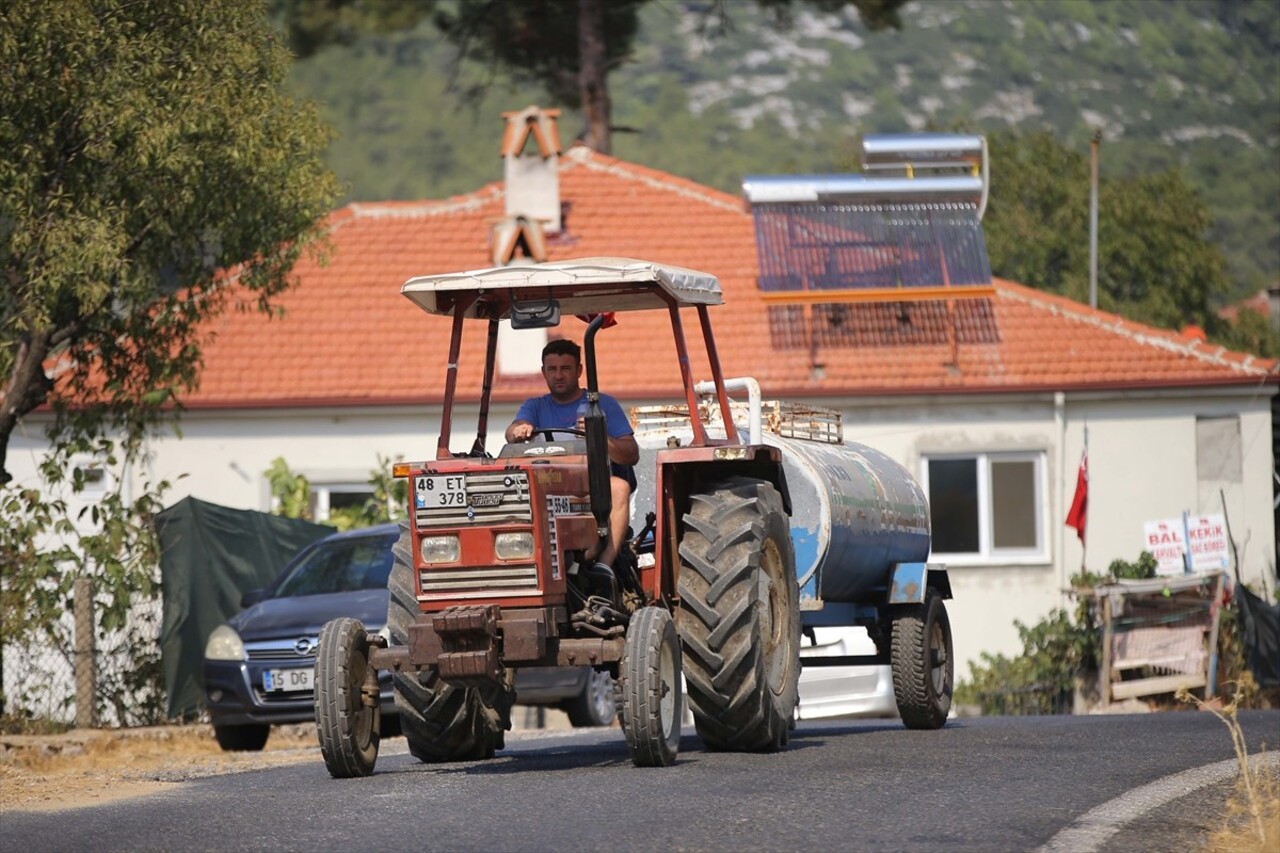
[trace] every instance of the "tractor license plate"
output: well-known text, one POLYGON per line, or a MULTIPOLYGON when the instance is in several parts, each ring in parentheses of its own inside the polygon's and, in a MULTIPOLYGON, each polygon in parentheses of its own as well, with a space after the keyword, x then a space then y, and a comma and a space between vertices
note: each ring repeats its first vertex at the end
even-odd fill
POLYGON ((417 477, 415 483, 415 500, 417 507, 426 508, 457 507, 467 507, 466 482, 465 475, 457 474, 455 475, 438 475, 417 477))
POLYGON ((263 687, 266 692, 295 692, 312 690, 314 685, 314 669, 277 669, 265 671, 263 675, 263 687))

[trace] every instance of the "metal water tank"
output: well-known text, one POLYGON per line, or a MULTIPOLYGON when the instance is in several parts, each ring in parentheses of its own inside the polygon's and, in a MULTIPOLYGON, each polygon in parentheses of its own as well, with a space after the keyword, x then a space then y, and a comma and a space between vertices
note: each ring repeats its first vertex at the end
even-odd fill
MULTIPOLYGON (((820 598, 825 601, 867 603, 888 588, 891 567, 898 562, 925 562, 930 549, 929 510, 924 492, 905 467, 878 450, 858 443, 829 443, 784 437, 765 431, 761 441, 780 448, 792 506, 791 531, 802 600, 820 598)), ((657 454, 673 436, 686 445, 692 433, 687 427, 665 425, 660 429, 638 429, 636 435, 642 454, 636 469, 638 484, 633 500, 633 527, 643 523, 643 511, 656 506, 654 475, 657 454)))
POLYGON ((922 488, 904 467, 877 449, 855 443, 834 444, 792 439, 766 433, 763 442, 780 447, 792 505, 791 531, 802 598, 820 598, 826 601, 866 602, 888 586, 890 569, 898 562, 925 562, 930 549, 930 529, 928 503, 922 488))

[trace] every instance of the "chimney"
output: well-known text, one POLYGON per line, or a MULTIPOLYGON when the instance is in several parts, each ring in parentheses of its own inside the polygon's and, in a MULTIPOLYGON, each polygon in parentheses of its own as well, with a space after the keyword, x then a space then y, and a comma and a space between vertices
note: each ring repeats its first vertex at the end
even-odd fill
POLYGON ((558 174, 558 158, 562 150, 557 125, 560 110, 530 106, 521 111, 502 113, 505 124, 501 154, 504 161, 505 193, 505 214, 510 219, 521 217, 536 223, 546 235, 559 233, 562 227, 558 174))
MULTIPOLYGON (((505 193, 505 216, 491 226, 490 243, 493 265, 500 266, 541 262, 548 260, 546 235, 559 233, 562 228, 558 165, 561 146, 556 122, 560 110, 543 110, 534 105, 521 111, 502 113, 505 124, 501 153, 504 161, 505 193)), ((497 364, 499 375, 507 377, 533 377, 541 371, 541 351, 548 339, 546 329, 514 330, 505 319, 500 325, 497 346, 497 364)))
POLYGON ((1267 302, 1270 325, 1270 328, 1274 331, 1280 332, 1280 283, 1276 283, 1267 289, 1267 302))

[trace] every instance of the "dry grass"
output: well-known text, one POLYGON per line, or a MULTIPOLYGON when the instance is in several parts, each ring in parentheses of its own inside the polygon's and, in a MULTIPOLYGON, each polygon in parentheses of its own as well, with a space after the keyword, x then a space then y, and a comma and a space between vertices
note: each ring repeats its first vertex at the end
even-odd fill
POLYGON ((305 726, 275 727, 263 753, 225 753, 218 747, 209 726, 173 726, 136 730, 73 731, 58 735, 0 737, 0 812, 11 809, 44 810, 79 807, 162 790, 169 784, 222 773, 262 768, 307 760, 319 761, 314 729, 305 726))
POLYGON ((1240 693, 1228 704, 1220 708, 1206 703, 1183 689, 1177 694, 1180 700, 1196 704, 1200 709, 1209 711, 1221 720, 1229 730, 1240 771, 1235 790, 1227 802, 1221 827, 1210 835, 1205 849, 1211 853, 1275 853, 1280 850, 1280 765, 1268 766, 1260 762, 1250 762, 1245 738, 1237 718, 1240 693))
MULTIPOLYGON (((176 726, 135 730, 129 735, 108 730, 66 733, 62 736, 46 736, 38 738, 39 747, 14 749, 12 765, 28 771, 48 773, 69 769, 121 768, 150 765, 156 761, 200 757, 235 757, 224 755, 214 738, 209 726, 176 726)), ((303 734, 277 728, 273 733, 264 751, 292 750, 317 746, 314 733, 303 734)), ((5 740, 21 744, 21 738, 12 737, 5 740)))

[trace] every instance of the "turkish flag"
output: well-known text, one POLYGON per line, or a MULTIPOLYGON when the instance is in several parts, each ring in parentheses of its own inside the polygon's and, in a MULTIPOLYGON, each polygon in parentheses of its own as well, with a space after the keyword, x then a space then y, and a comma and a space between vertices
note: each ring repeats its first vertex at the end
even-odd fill
POLYGON ((1065 522, 1067 526, 1075 528, 1081 541, 1085 541, 1087 513, 1088 471, 1087 448, 1082 454, 1079 468, 1076 488, 1072 504, 1065 522))

